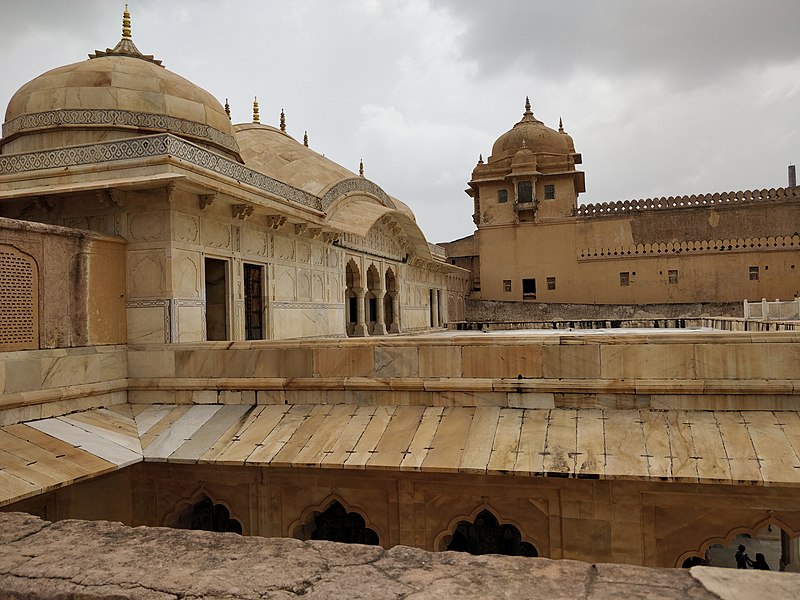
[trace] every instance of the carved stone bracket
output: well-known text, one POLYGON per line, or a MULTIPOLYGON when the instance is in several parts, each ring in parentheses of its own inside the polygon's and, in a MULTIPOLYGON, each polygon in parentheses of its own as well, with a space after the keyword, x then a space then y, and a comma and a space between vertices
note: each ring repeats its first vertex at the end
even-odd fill
POLYGON ((295 224, 295 234, 297 235, 301 235, 305 232, 308 227, 308 225, 304 223, 299 223, 301 224, 295 224))
POLYGON ((57 202, 54 197, 46 196, 36 196, 34 202, 36 208, 43 211, 47 213, 51 213, 55 210, 57 206, 57 202))
POLYGON ((334 244, 338 242, 340 238, 340 234, 333 232, 325 232, 321 235, 323 235, 323 239, 325 243, 329 243, 334 244))
POLYGON ((312 239, 317 239, 322 233, 322 229, 313 227, 309 227, 307 231, 308 231, 309 235, 312 239))
POLYGON ((253 207, 248 205, 242 204, 236 204, 231 206, 233 218, 239 219, 244 221, 253 213, 254 209, 253 207))
POLYGON ((210 194, 205 194, 199 195, 199 206, 202 211, 209 207, 213 204, 216 198, 215 192, 210 194))
POLYGON ((274 215, 268 215, 266 218, 266 222, 269 227, 276 230, 281 228, 285 224, 286 220, 286 216, 274 215))
POLYGON ((120 193, 117 190, 111 189, 96 190, 96 196, 100 203, 108 208, 124 206, 124 202, 121 197, 120 193))

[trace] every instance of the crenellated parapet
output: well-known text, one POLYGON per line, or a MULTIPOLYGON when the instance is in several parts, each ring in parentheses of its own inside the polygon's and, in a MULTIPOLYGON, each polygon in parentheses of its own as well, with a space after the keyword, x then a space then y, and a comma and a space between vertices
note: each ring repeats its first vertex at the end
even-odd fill
POLYGON ((788 187, 757 190, 736 191, 708 194, 664 197, 585 204, 577 207, 576 216, 581 217, 600 217, 625 215, 636 212, 705 207, 722 207, 800 199, 800 187, 788 187))
POLYGON ((800 235, 796 234, 791 236, 777 236, 731 239, 635 244, 595 248, 583 248, 578 251, 577 258, 582 261, 596 259, 647 257, 689 254, 717 254, 725 252, 745 252, 795 249, 800 249, 800 235))

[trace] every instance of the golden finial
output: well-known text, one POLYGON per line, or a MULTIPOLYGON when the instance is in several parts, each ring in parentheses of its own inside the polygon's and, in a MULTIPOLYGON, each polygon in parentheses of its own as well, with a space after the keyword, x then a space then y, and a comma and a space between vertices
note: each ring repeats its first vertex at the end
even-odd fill
POLYGON ((122 37, 130 39, 131 37, 131 27, 130 14, 126 3, 123 15, 123 20, 122 37))
POLYGON ((480 155, 479 153, 479 157, 478 164, 484 164, 483 158, 481 153, 480 155))
POLYGON ((560 133, 564 133, 563 124, 562 118, 560 116, 559 121, 559 131, 560 133))
POLYGON ((225 111, 230 121, 231 117, 231 112, 229 103, 228 98, 226 98, 224 108, 225 111))
POLYGON ((280 130, 284 132, 286 131, 286 127, 285 114, 283 109, 282 108, 280 115, 280 130))
POLYGON ((304 146, 308 147, 309 146, 308 139, 308 135, 306 130, 304 133, 303 142, 304 146))
POLYGON ((526 113, 530 113, 531 111, 531 106, 530 101, 528 96, 526 96, 525 107, 525 111, 526 113))
POLYGON ((253 108, 253 123, 260 124, 259 107, 257 97, 254 97, 253 108))
POLYGON ((364 168, 363 159, 360 160, 359 169, 359 176, 364 177, 364 168))

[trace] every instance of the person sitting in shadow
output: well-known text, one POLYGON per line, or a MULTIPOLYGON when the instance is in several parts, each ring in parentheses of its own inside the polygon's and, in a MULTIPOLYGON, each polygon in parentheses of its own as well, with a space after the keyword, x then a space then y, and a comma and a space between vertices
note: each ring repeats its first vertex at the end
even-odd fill
POLYGON ((739 545, 737 551, 735 555, 736 564, 738 569, 747 569, 749 564, 753 564, 751 560, 745 552, 746 549, 744 545, 739 545))
POLYGON ((765 559, 764 555, 761 553, 757 553, 755 562, 748 558, 748 563, 753 569, 760 570, 771 570, 765 559))

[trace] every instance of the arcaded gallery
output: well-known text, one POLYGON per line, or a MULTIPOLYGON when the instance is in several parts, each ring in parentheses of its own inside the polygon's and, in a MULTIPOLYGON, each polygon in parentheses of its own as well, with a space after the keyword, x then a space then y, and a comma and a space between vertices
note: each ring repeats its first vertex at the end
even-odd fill
POLYGON ((56 520, 70 518, 357 543, 677 567, 700 560, 744 534, 756 538, 768 527, 785 569, 800 567, 800 414, 798 410, 800 330, 753 331, 737 317, 698 317, 683 329, 456 331, 470 299, 602 303, 734 301, 795 294, 799 189, 795 186, 669 205, 578 207, 576 197, 586 186, 573 141, 562 129, 545 131, 530 109, 468 177, 477 237, 443 246, 428 243, 408 206, 359 172, 352 172, 287 134, 284 119, 274 126, 262 123, 256 100, 251 123, 233 124, 225 104, 135 47, 126 11, 120 43, 76 63, 52 69, 20 87, 7 105, 0 143, 0 507, 56 520), (705 277, 724 262, 754 288, 751 295, 705 277), (601 243, 615 226, 626 231, 614 246, 601 243), (747 211, 759 212, 758 227, 746 234, 747 211), (685 238, 668 241, 666 224, 682 230, 685 238))

